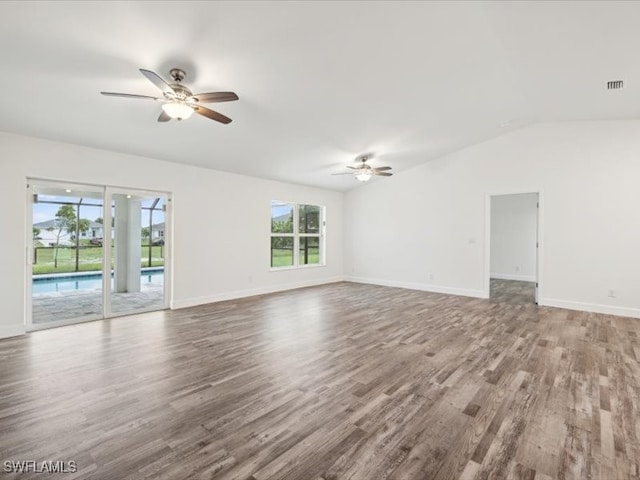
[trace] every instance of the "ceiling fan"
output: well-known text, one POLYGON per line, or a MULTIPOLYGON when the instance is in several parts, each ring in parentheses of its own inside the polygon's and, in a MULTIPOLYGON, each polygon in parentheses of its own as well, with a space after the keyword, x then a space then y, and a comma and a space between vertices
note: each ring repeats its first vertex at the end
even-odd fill
POLYGON ((200 105, 200 103, 210 103, 234 101, 240 98, 233 92, 220 92, 192 94, 191 90, 181 83, 186 75, 182 69, 174 68, 169 71, 174 83, 168 83, 157 74, 149 70, 139 69, 142 74, 162 91, 163 97, 155 97, 143 95, 107 92, 101 92, 102 95, 109 96, 159 101, 163 102, 161 114, 158 118, 158 122, 167 122, 172 119, 181 120, 189 118, 194 112, 210 119, 226 124, 232 121, 229 117, 200 105))
POLYGON ((346 167, 352 170, 348 172, 335 173, 332 175, 342 175, 353 174, 357 180, 364 182, 368 181, 373 176, 392 176, 392 173, 388 172, 392 167, 387 166, 379 167, 372 167, 366 163, 370 157, 369 155, 364 155, 357 158, 355 162, 362 162, 357 167, 351 166, 346 167))

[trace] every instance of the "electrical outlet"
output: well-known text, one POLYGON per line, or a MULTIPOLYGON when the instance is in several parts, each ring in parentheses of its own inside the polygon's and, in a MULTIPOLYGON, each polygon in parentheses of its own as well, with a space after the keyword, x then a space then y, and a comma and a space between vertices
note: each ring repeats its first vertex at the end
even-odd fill
POLYGON ((520 271, 520 267, 519 266, 515 266, 515 271, 518 272, 520 271))
POLYGON ((616 297, 615 290, 613 289, 609 289, 608 291, 608 295, 609 297, 614 298, 616 297))
POLYGON ((430 273, 429 276, 429 280, 431 281, 435 280, 433 279, 435 278, 433 273, 430 273))

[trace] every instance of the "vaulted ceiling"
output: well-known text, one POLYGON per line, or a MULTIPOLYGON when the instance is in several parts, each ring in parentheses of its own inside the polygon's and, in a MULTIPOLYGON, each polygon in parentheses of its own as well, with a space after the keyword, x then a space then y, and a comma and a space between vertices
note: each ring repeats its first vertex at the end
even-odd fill
POLYGON ((232 172, 339 190, 358 186, 351 176, 332 176, 363 153, 374 152, 373 165, 391 165, 397 172, 534 122, 576 120, 636 118, 640 117, 640 3, 634 2, 265 2, 4 2, 0 3, 0 88, 0 130, 7 131, 232 172), (173 66, 187 71, 185 82, 195 92, 235 90, 241 100, 211 106, 234 120, 226 126, 198 116, 182 122, 157 123, 160 107, 157 103, 100 96, 100 90, 156 95, 157 89, 137 71, 141 68, 154 70, 168 79, 173 66), (606 91, 607 80, 625 80, 623 90, 606 91))

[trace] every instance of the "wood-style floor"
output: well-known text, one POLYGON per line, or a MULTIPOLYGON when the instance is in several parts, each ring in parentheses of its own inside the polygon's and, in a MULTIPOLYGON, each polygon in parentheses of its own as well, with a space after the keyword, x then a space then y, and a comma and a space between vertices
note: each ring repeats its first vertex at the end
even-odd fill
POLYGON ((365 285, 342 283, 169 312, 162 312, 36 332, 28 336, 0 341, 0 470, 5 460, 76 461, 77 474, 10 474, 0 471, 4 478, 56 478, 135 479, 156 478, 341 480, 346 479, 628 479, 640 477, 640 320, 534 306, 523 286, 497 283, 495 299, 484 300, 365 285))

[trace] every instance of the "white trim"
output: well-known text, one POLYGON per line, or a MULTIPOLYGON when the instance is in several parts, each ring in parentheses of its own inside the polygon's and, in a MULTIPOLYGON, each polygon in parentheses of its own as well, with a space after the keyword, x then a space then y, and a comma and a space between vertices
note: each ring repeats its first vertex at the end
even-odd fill
MULTIPOLYGON (((474 290, 417 283, 401 282, 367 278, 346 276, 343 281, 358 283, 370 284, 390 287, 401 288, 462 296, 481 298, 485 299, 490 298, 481 290, 474 290)), ((636 308, 622 307, 586 303, 553 299, 540 298, 539 305, 543 306, 573 310, 621 316, 623 317, 640 318, 640 309, 636 308)))
POLYGON ((0 339, 14 337, 24 335, 26 334, 25 325, 15 324, 17 325, 8 325, 0 326, 0 339))
POLYGON ((112 205, 113 201, 111 187, 105 186, 103 193, 103 223, 104 227, 103 234, 103 249, 102 282, 102 318, 109 318, 111 315, 111 278, 112 272, 115 276, 115 268, 112 268, 113 262, 113 255, 112 242, 114 233, 112 205))
POLYGON ((291 270, 295 270, 311 268, 326 267, 326 265, 324 264, 319 263, 317 264, 304 264, 297 266, 290 266, 274 267, 270 267, 269 271, 274 272, 291 270))
POLYGON ((445 294, 479 298, 488 298, 488 297, 483 290, 475 290, 420 283, 405 282, 359 277, 348 276, 343 279, 349 282, 369 284, 391 287, 445 294))
POLYGON ((535 275, 527 275, 507 274, 491 273, 490 276, 491 279, 510 280, 522 281, 529 282, 535 282, 536 280, 535 275))
POLYGON ((621 307, 609 305, 595 304, 555 299, 543 298, 539 304, 543 306, 588 312, 589 312, 635 318, 640 318, 640 308, 621 307))
POLYGON ((164 309, 169 309, 172 295, 173 295, 173 250, 174 246, 173 221, 173 193, 165 193, 165 204, 164 219, 165 225, 163 238, 164 242, 163 249, 164 247, 164 280, 164 301, 163 303, 164 309))
MULTIPOLYGON (((26 253, 25 264, 25 284, 23 304, 24 304, 23 333, 31 327, 32 321, 32 295, 33 261, 29 256, 33 255, 33 249, 34 245, 33 240, 33 199, 34 191, 33 184, 30 178, 26 178, 26 184, 27 198, 25 242, 26 253)), ((0 332, 0 337, 2 337, 2 332, 0 332)))
MULTIPOLYGON (((225 301, 278 292, 345 281, 349 282, 376 285, 422 291, 477 298, 488 298, 484 291, 417 283, 390 281, 386 280, 347 276, 347 277, 335 277, 318 281, 299 282, 252 289, 242 290, 208 296, 185 299, 172 302, 171 309, 177 309, 218 302, 225 301)), ((640 318, 640 309, 593 304, 552 299, 541 298, 539 305, 543 306, 573 310, 622 316, 636 318, 640 318)))
POLYGON ((177 300, 171 301, 171 308, 172 310, 225 301, 278 292, 339 282, 343 281, 343 277, 333 277, 327 279, 298 282, 268 286, 251 289, 239 290, 223 293, 177 300))

